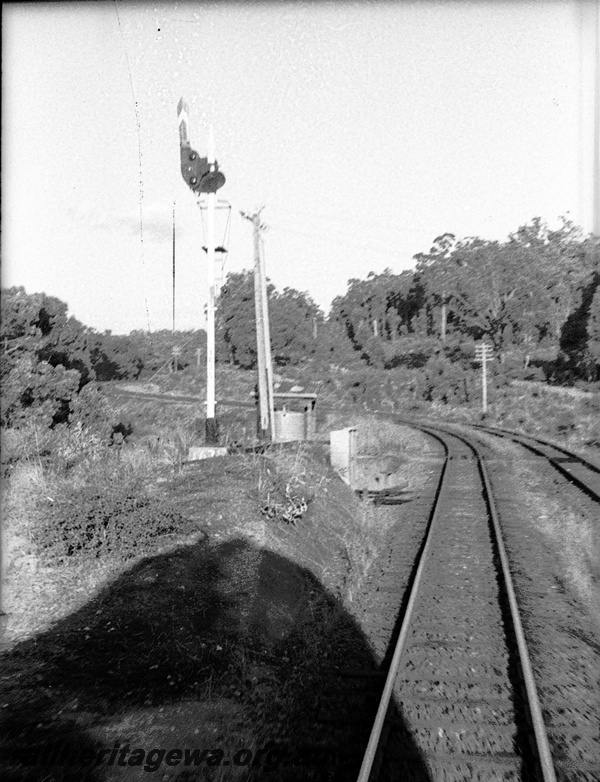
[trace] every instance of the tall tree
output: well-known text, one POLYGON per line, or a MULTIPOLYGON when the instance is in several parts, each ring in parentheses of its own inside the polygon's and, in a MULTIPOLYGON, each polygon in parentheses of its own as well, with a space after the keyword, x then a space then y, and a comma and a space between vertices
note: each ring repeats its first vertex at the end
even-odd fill
MULTIPOLYGON (((274 363, 282 366, 299 363, 314 353, 316 346, 315 328, 324 321, 323 314, 307 293, 288 288, 279 294, 271 283, 267 287, 272 352, 274 363)), ((254 277, 251 271, 229 274, 217 304, 217 355, 220 359, 245 368, 254 368, 256 364, 256 334, 254 300, 254 277)))
POLYGON ((310 357, 315 351, 319 324, 323 322, 323 314, 308 294, 286 287, 281 294, 273 290, 269 299, 269 316, 271 327, 271 336, 273 360, 276 365, 297 364, 310 357))

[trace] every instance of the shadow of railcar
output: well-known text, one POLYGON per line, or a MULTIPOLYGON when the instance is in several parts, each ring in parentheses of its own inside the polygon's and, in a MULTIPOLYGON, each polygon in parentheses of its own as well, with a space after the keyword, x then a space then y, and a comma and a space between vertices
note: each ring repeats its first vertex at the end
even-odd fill
MULTIPOLYGON (((357 776, 376 706, 371 687, 364 687, 376 665, 368 643, 357 623, 309 571, 278 555, 238 540, 216 546, 206 540, 139 562, 80 609, 37 636, 2 654, 0 768, 2 779, 23 782, 69 782, 147 779, 149 773, 162 780, 353 780, 357 776)), ((423 764, 415 764, 413 780, 430 780, 423 764)), ((409 746, 409 754, 419 757, 416 747, 409 746)))

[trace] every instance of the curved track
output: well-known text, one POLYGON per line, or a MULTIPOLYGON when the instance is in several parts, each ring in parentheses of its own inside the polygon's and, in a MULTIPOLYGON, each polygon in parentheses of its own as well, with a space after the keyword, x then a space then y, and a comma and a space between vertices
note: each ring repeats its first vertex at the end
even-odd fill
POLYGON ((545 458, 557 471, 580 489, 596 502, 600 502, 600 466, 588 460, 573 452, 540 438, 506 429, 476 424, 468 425, 491 435, 501 438, 509 439, 538 456, 545 458))
POLYGON ((551 782, 556 779, 550 751, 487 474, 476 445, 467 438, 438 428, 410 423, 443 443, 447 453, 435 500, 435 507, 411 590, 377 714, 358 780, 520 780, 535 779, 551 782), (393 721, 392 699, 401 712, 402 721, 393 721))

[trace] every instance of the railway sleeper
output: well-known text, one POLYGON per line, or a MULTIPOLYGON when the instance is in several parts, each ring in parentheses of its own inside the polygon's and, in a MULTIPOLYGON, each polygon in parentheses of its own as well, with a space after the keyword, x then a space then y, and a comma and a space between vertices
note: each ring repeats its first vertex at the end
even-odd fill
POLYGON ((507 755, 515 753, 516 730, 513 725, 506 726, 490 725, 435 726, 431 727, 420 724, 407 726, 402 729, 395 729, 389 740, 389 750, 393 758, 394 750, 416 745, 422 751, 440 753, 448 752, 462 755, 466 754, 507 755))

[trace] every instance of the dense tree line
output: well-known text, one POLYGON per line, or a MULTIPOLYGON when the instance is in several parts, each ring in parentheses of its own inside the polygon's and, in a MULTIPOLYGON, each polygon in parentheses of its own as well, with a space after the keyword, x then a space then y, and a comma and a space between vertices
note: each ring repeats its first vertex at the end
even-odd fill
MULTIPOLYGON (((355 367, 361 364, 361 358, 348 338, 344 326, 333 319, 328 319, 307 293, 288 288, 279 293, 269 282, 267 290, 272 357, 275 367, 314 366, 325 370, 328 366, 355 367)), ((257 361, 254 292, 254 279, 252 271, 229 274, 217 303, 216 319, 217 331, 217 358, 222 362, 248 369, 255 369, 257 361)))
POLYGON ((500 362, 528 368, 531 364, 543 367, 547 374, 562 379, 579 376, 589 379, 598 378, 600 247, 599 238, 585 237, 566 219, 555 232, 538 218, 521 227, 504 242, 489 241, 474 237, 459 240, 449 233, 436 237, 429 252, 415 255, 416 269, 397 275, 388 270, 378 276, 372 273, 364 280, 350 280, 346 294, 334 300, 330 319, 342 325, 355 350, 374 367, 424 366, 432 357, 442 355, 450 360, 472 357, 475 342, 485 339, 493 345, 500 362))
MULTIPOLYGON (((462 369, 473 364, 475 342, 490 341, 507 377, 545 377, 559 382, 600 379, 600 239, 584 236, 566 219, 553 231, 538 217, 501 242, 472 237, 458 239, 450 232, 437 237, 428 252, 415 255, 415 269, 396 274, 389 270, 349 281, 346 293, 336 298, 327 319, 308 294, 287 287, 280 293, 269 283, 268 292, 272 354, 276 367, 302 366, 324 375, 331 366, 352 369, 357 377, 368 368, 409 370, 406 383, 420 398, 468 401, 470 391, 462 369)), ((105 381, 151 377, 171 364, 173 347, 179 347, 178 369, 204 363, 206 332, 134 331, 127 335, 96 332, 68 315, 67 304, 44 293, 27 294, 23 287, 3 290, 0 331, 2 402, 2 425, 15 425, 35 412, 51 426, 68 421, 80 404, 81 392, 92 380, 105 381)), ((256 366, 253 273, 230 274, 217 302, 217 360, 250 370, 256 366)))
POLYGON ((0 379, 2 394, 1 417, 2 425, 16 425, 34 415, 50 426, 69 421, 75 410, 81 411, 80 394, 92 380, 102 381, 146 378, 170 363, 175 344, 183 349, 179 358, 179 369, 197 360, 196 350, 205 351, 205 335, 203 331, 173 333, 167 330, 150 333, 136 330, 129 335, 114 335, 110 332, 99 333, 68 316, 68 304, 44 293, 28 294, 22 286, 2 290, 2 307, 0 319, 0 379))

